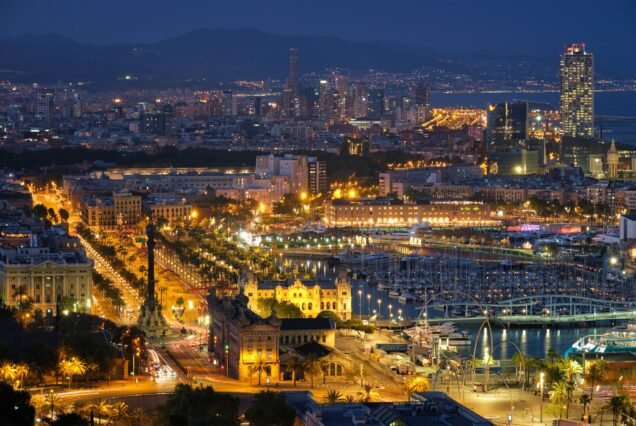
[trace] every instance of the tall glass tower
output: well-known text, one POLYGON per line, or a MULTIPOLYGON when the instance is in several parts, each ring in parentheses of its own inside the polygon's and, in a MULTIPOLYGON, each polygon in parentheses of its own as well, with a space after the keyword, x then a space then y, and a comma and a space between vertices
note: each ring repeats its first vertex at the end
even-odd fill
POLYGON ((290 48, 289 65, 289 78, 288 87, 292 92, 292 96, 297 96, 299 89, 299 83, 297 67, 298 57, 298 51, 294 48, 290 48))
POLYGON ((594 137, 594 94, 593 90, 594 70, 593 55, 585 50, 585 43, 575 43, 567 46, 561 57, 560 68, 561 90, 560 94, 561 114, 561 126, 563 135, 573 137, 594 137))

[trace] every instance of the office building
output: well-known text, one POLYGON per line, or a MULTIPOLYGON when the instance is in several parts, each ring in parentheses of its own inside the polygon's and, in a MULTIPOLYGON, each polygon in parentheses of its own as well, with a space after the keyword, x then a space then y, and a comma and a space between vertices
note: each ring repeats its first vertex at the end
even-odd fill
POLYGON ((37 90, 36 95, 36 115, 41 118, 48 118, 52 114, 54 110, 54 106, 55 92, 53 89, 46 89, 42 88, 37 90))
POLYGON ((496 166, 497 174, 506 176, 515 175, 526 175, 538 173, 539 159, 539 152, 535 150, 529 150, 522 148, 511 148, 507 149, 499 149, 492 153, 491 159, 495 162, 496 166))
POLYGON ((290 89, 293 97, 299 96, 299 81, 297 65, 298 65, 298 52, 296 48, 290 49, 289 64, 289 74, 288 89, 290 89))
POLYGON ((528 103, 524 101, 516 101, 512 102, 506 102, 489 106, 487 114, 487 136, 488 150, 496 150, 505 147, 525 147, 528 134, 528 103))
POLYGON ((428 85, 424 82, 418 82, 412 89, 413 95, 412 93, 413 102, 418 112, 418 122, 423 122, 431 118, 431 114, 430 93, 430 89, 428 85))
POLYGON ((384 114, 385 106, 385 100, 384 89, 379 89, 369 89, 368 92, 366 105, 367 107, 367 114, 369 117, 380 118, 384 114))
POLYGON ((140 120, 139 133, 147 135, 164 135, 166 132, 166 128, 165 113, 145 113, 140 115, 140 120))
POLYGON ((308 185, 309 193, 313 195, 321 193, 325 194, 328 190, 327 171, 327 165, 324 161, 320 161, 315 157, 308 157, 308 185))
POLYGON ((229 90, 222 90, 221 107, 221 115, 226 116, 236 116, 238 111, 237 110, 237 100, 233 94, 233 92, 229 90))
POLYGON ((561 93, 560 97, 561 105, 561 127, 563 136, 590 138, 594 136, 594 97, 593 88, 594 70, 593 55, 585 50, 585 44, 578 43, 567 46, 562 55, 560 65, 561 93))

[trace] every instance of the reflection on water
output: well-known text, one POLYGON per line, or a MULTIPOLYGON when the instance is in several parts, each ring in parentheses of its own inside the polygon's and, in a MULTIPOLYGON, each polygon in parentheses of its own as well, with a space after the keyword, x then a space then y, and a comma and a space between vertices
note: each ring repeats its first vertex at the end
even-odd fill
MULTIPOLYGON (((558 329, 539 329, 535 328, 521 329, 493 329, 494 338, 493 343, 495 347, 494 354, 494 359, 510 359, 517 350, 514 345, 518 346, 524 356, 539 357, 545 358, 549 349, 554 348, 562 355, 571 344, 585 335, 602 333, 606 331, 607 327, 598 327, 596 328, 558 329)), ((477 338, 478 327, 471 326, 465 328, 471 335, 473 339, 479 338, 476 356, 482 360, 490 347, 489 334, 486 328, 477 338)), ((472 356, 473 345, 461 349, 460 353, 468 357, 472 356)))
MULTIPOLYGON (((521 329, 507 329, 493 328, 492 333, 495 359, 509 359, 516 351, 516 344, 525 356, 538 357, 545 357, 549 349, 554 347, 561 355, 578 339, 589 334, 599 334, 604 332, 610 327, 598 327, 594 328, 558 329, 539 329, 535 328, 521 329)), ((422 303, 401 303, 396 299, 389 298, 387 292, 381 291, 362 280, 357 280, 352 283, 352 305, 355 315, 360 314, 366 316, 379 312, 381 318, 388 318, 391 312, 396 319, 399 312, 408 321, 422 317, 422 303)), ((284 268, 291 270, 295 269, 301 272, 308 272, 312 274, 325 277, 334 278, 337 272, 337 268, 329 266, 326 261, 302 260, 294 260, 288 259, 284 268)), ((490 332, 485 326, 478 337, 479 325, 457 325, 471 333, 473 344, 478 338, 476 357, 483 359, 490 347, 490 332)), ((472 356, 474 345, 460 348, 460 353, 467 357, 472 356)), ((440 312, 430 309, 428 314, 432 317, 439 316, 440 312)), ((453 322, 451 317, 448 322, 453 322)))

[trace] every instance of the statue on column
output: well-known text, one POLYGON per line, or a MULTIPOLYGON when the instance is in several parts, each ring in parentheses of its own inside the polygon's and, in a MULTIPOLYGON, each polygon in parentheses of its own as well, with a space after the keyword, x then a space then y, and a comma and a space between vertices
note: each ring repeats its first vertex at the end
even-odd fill
POLYGON ((166 321, 161 312, 162 307, 158 302, 155 293, 154 261, 155 237, 155 227, 152 222, 147 225, 146 229, 148 256, 148 263, 147 267, 148 275, 147 290, 145 299, 140 308, 140 314, 136 325, 145 332, 148 338, 159 337, 165 336, 169 330, 166 321))

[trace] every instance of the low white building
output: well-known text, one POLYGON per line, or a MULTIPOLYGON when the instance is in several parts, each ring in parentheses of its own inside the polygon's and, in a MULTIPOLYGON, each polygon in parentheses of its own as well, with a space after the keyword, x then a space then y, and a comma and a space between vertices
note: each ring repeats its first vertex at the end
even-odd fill
POLYGON ((636 239, 636 215, 621 215, 620 220, 619 230, 620 234, 620 240, 625 240, 636 239))

